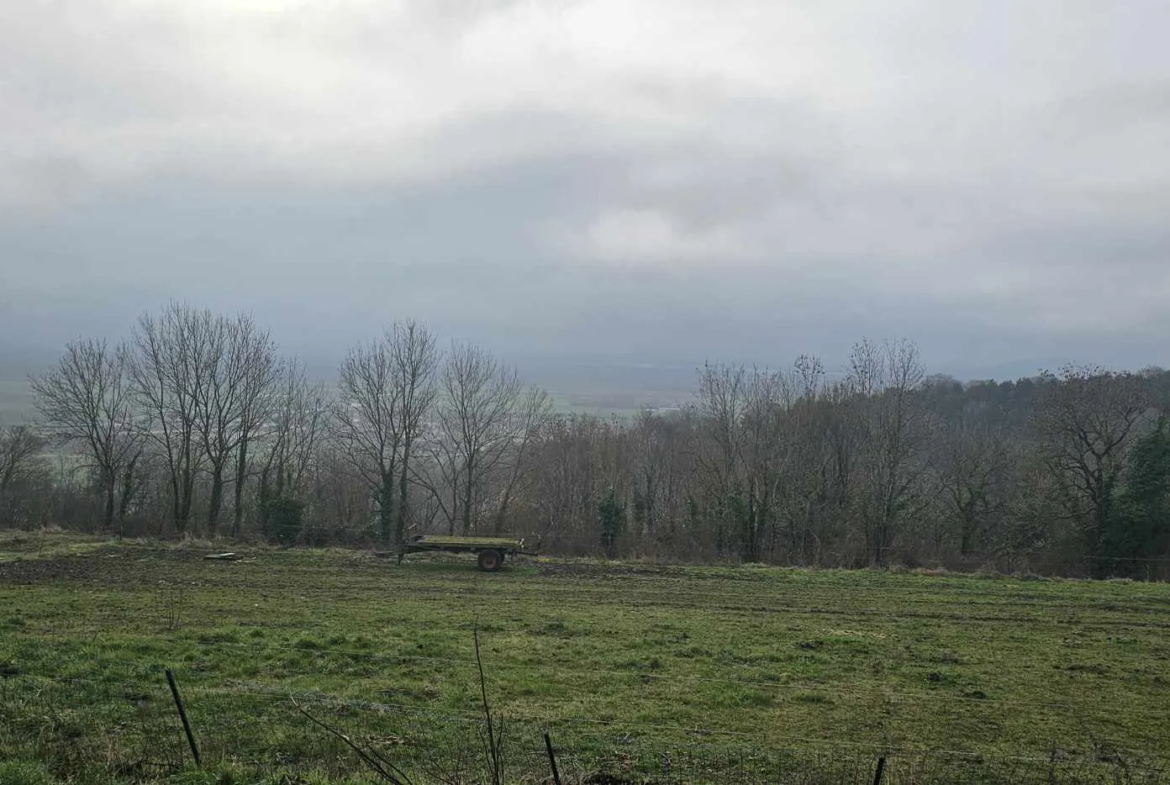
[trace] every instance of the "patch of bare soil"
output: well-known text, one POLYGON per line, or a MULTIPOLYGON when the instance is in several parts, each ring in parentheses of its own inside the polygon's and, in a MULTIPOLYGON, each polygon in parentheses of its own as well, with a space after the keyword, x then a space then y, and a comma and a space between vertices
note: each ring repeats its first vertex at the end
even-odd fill
POLYGON ((27 559, 0 563, 0 582, 8 584, 28 584, 69 582, 74 583, 93 583, 107 569, 95 553, 81 556, 71 556, 27 559))
POLYGON ((42 584, 46 583, 115 586, 121 587, 155 585, 175 579, 178 564, 199 562, 208 563, 212 568, 225 565, 203 561, 204 552, 178 549, 133 549, 114 546, 87 553, 38 558, 31 558, 0 562, 0 584, 19 585, 42 584))

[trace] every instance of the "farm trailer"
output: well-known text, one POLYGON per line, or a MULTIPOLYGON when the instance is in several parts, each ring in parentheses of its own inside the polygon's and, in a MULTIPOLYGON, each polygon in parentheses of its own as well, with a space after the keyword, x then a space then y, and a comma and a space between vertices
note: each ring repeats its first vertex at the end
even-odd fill
POLYGON ((401 564, 404 556, 410 553, 433 552, 466 553, 476 554, 479 569, 490 572, 499 570, 507 556, 524 555, 536 555, 535 551, 526 550, 524 538, 514 537, 483 537, 461 536, 418 535, 400 546, 398 554, 398 563, 401 564))

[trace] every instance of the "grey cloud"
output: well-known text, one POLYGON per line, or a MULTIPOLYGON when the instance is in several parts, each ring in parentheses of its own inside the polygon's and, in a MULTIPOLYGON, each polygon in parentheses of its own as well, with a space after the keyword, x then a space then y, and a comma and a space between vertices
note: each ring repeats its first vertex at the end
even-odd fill
POLYGON ((208 65, 205 35, 218 29, 167 16, 138 16, 130 29, 111 22, 114 4, 95 4, 79 17, 93 32, 45 33, 50 17, 9 9, 0 74, 0 140, 13 141, 0 162, 0 355, 20 343, 52 348, 79 333, 120 334, 141 311, 176 296, 216 307, 253 309, 291 350, 329 357, 399 316, 418 316, 452 337, 471 337, 513 356, 579 356, 694 364, 709 356, 778 363, 806 350, 841 359, 859 337, 907 336, 919 342, 932 369, 961 373, 1024 357, 1070 356, 1132 364, 1168 363, 1170 237, 1167 233, 1170 58, 1135 9, 1110 12, 1141 55, 1128 70, 1106 56, 1118 42, 1093 30, 1103 12, 1096 3, 1065 6, 1049 43, 1032 28, 1053 7, 1026 3, 1015 20, 972 2, 943 13, 914 2, 877 12, 847 3, 816 11, 785 11, 806 21, 804 49, 759 52, 765 70, 675 67, 628 53, 576 52, 514 65, 515 93, 488 77, 478 86, 443 70, 484 22, 524 13, 524 3, 505 3, 396 21, 376 3, 311 18, 241 19, 258 52, 238 80, 208 65), (292 50, 341 75, 301 85, 279 72, 292 50), (415 96, 428 110, 399 121, 375 101, 383 87, 393 96, 415 96), (428 66, 405 71, 381 48, 404 33, 428 66), (125 60, 111 36, 133 31, 125 60), (1006 35, 1000 62, 986 47, 1006 35), (565 79, 542 81, 541 65, 565 79), (349 79, 371 82, 345 93, 349 79))

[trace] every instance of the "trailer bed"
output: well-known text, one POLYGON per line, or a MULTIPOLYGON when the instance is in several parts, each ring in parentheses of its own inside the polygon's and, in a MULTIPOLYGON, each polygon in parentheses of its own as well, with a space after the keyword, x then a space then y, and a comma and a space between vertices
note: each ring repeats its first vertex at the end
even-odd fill
POLYGON ((535 551, 526 550, 524 538, 504 536, 490 537, 431 535, 418 535, 400 547, 398 558, 399 565, 406 554, 424 552, 476 553, 479 569, 486 571, 497 571, 508 556, 523 555, 535 555, 535 551))

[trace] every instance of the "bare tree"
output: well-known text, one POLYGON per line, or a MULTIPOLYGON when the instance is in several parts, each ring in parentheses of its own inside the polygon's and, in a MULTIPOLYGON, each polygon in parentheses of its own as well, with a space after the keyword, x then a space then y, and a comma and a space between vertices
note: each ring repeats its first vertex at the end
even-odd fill
POLYGON ((126 373, 126 353, 120 348, 110 349, 104 340, 81 340, 68 344, 56 367, 46 373, 31 377, 35 405, 54 435, 62 442, 80 447, 87 460, 86 468, 93 470, 103 501, 102 529, 107 532, 112 526, 116 511, 120 509, 124 513, 133 484, 133 470, 142 450, 143 433, 136 426, 132 398, 132 388, 126 373), (121 505, 116 504, 119 488, 123 496, 121 505))
POLYGON ((43 499, 47 491, 41 487, 45 472, 45 462, 41 454, 47 443, 30 425, 11 425, 0 430, 0 524, 24 524, 34 514, 32 510, 39 499, 43 499))
POLYGON ((795 384, 783 371, 757 371, 752 376, 748 391, 748 404, 744 419, 746 490, 746 506, 741 537, 743 558, 748 561, 760 561, 766 541, 769 551, 775 551, 777 533, 776 518, 782 486, 787 478, 793 450, 790 413, 795 401, 795 384))
POLYGON ((249 446, 271 414, 275 381, 278 370, 275 344, 268 333, 260 329, 250 315, 240 314, 233 318, 215 317, 206 311, 199 315, 205 323, 205 346, 202 355, 207 363, 206 378, 196 402, 196 428, 211 476, 211 486, 207 514, 208 533, 214 536, 217 532, 223 501, 226 471, 234 459, 234 502, 232 536, 238 536, 243 514, 242 498, 247 472, 249 446))
POLYGON ((861 407, 865 440, 867 468, 862 517, 867 557, 872 564, 886 564, 896 536, 898 523, 912 511, 913 491, 923 468, 919 458, 925 446, 927 412, 915 393, 925 377, 916 345, 908 341, 888 342, 880 347, 869 341, 863 341, 855 346, 850 358, 849 380, 855 397, 853 402, 861 407))
POLYGON ((735 511, 731 504, 740 482, 744 457, 741 426, 748 404, 748 381, 746 368, 742 366, 718 365, 706 363, 700 374, 697 407, 703 437, 695 444, 697 462, 705 478, 707 486, 708 514, 713 520, 716 552, 721 555, 728 546, 735 511))
POLYGON ((413 321, 395 323, 379 340, 352 350, 340 368, 340 399, 336 408, 336 421, 339 427, 338 436, 349 448, 352 464, 374 495, 379 511, 379 533, 383 542, 389 542, 392 535, 401 541, 405 530, 410 481, 415 476, 412 466, 415 446, 423 432, 435 395, 435 374, 439 363, 434 339, 425 327, 413 321))
POLYGON ((982 421, 973 412, 965 412, 958 421, 940 426, 934 463, 943 507, 957 527, 960 557, 972 556, 981 537, 987 533, 988 526, 998 514, 1001 501, 997 492, 1009 456, 1006 436, 1001 429, 982 421))
POLYGON ((262 522, 267 520, 267 506, 271 500, 288 496, 298 497, 303 493, 318 452, 318 447, 327 434, 330 401, 323 385, 310 383, 302 366, 294 362, 289 362, 281 366, 270 431, 264 443, 267 448, 260 473, 260 513, 262 522))
POLYGON ((275 357, 276 346, 267 333, 255 330, 250 319, 240 332, 246 349, 243 355, 246 365, 242 389, 236 458, 233 516, 231 537, 238 537, 242 529, 245 508, 244 497, 250 462, 250 452, 254 443, 268 431, 278 403, 277 394, 280 387, 282 367, 275 357))
POLYGON ((857 524, 861 479, 862 452, 865 436, 865 417, 863 402, 853 390, 849 380, 829 384, 814 405, 809 416, 812 421, 811 427, 822 434, 825 453, 818 494, 821 535, 839 540, 857 524))
POLYGON ((700 448, 700 463, 714 492, 713 504, 717 525, 717 549, 737 542, 740 557, 748 561, 759 561, 764 543, 773 535, 777 497, 792 445, 786 435, 786 420, 793 401, 793 383, 784 373, 765 369, 707 364, 700 375, 698 404, 706 448, 700 448))
POLYGON ((437 391, 437 376, 440 360, 435 338, 424 325, 411 320, 394 324, 388 335, 393 366, 391 379, 399 404, 397 417, 391 419, 391 428, 400 450, 399 471, 399 495, 395 526, 395 542, 404 540, 410 506, 409 490, 414 476, 412 463, 417 442, 424 434, 428 416, 432 413, 437 391))
MULTIPOLYGON (((438 476, 428 482, 448 522, 448 531, 453 534, 458 522, 463 533, 471 533, 485 515, 489 481, 501 480, 502 493, 494 506, 497 526, 501 525, 498 515, 509 486, 508 468, 520 466, 521 462, 512 462, 518 451, 524 449, 548 407, 547 397, 535 390, 526 395, 516 369, 504 366, 488 352, 472 344, 454 344, 447 357, 441 377, 441 393, 437 413, 437 433, 430 446, 430 455, 438 476)), ((513 487, 518 475, 514 473, 510 477, 513 487)))
POLYGON ((785 542, 790 562, 800 564, 818 563, 821 557, 821 547, 827 535, 824 526, 826 521, 841 521, 841 507, 834 507, 833 485, 834 447, 841 447, 844 453, 842 464, 849 465, 848 440, 839 446, 830 438, 835 417, 825 398, 828 389, 823 363, 815 356, 801 355, 794 362, 790 379, 792 403, 786 418, 787 436, 790 446, 788 466, 783 485, 778 494, 785 524, 785 542))
POLYGON ((516 407, 511 418, 512 428, 511 447, 500 457, 503 476, 502 487, 495 515, 495 533, 502 534, 506 528, 513 499, 527 490, 533 476, 526 459, 533 442, 538 436, 547 420, 552 416, 552 401, 546 390, 532 386, 516 403, 516 407))
POLYGON ((590 527, 594 512, 595 489, 598 483, 593 457, 594 445, 599 439, 603 425, 597 417, 590 415, 552 416, 543 426, 528 455, 533 482, 533 505, 539 515, 542 539, 563 545, 567 542, 592 542, 590 527))
POLYGON ((199 311, 186 305, 171 301, 158 316, 148 313, 142 315, 134 329, 126 354, 126 366, 133 383, 135 400, 147 417, 146 435, 157 447, 166 466, 170 488, 172 522, 179 537, 186 533, 192 512, 196 477, 203 465, 205 454, 198 444, 200 404, 205 398, 216 361, 213 337, 214 320, 209 311, 199 311))
POLYGON ((20 481, 33 474, 38 466, 40 455, 45 446, 45 442, 30 425, 10 425, 0 431, 0 493, 10 490, 20 481))
MULTIPOLYGON (((370 500, 370 487, 361 475, 354 471, 353 460, 346 443, 338 435, 327 430, 323 435, 310 466, 311 505, 319 511, 319 515, 331 524, 334 535, 349 538, 357 530, 368 522, 367 514, 370 500)), ((335 411, 335 402, 329 411, 335 411)))
POLYGON ((1134 374, 1109 372, 1094 366, 1065 366, 1058 375, 1045 373, 1040 404, 1036 412, 1036 423, 1046 463, 1063 492, 1067 516, 1080 530, 1095 578, 1103 574, 1102 547, 1124 464, 1125 454, 1137 424, 1148 411, 1150 396, 1148 388, 1134 374))
POLYGON ((631 445, 632 477, 634 485, 632 505, 632 521, 636 535, 659 539, 671 539, 673 526, 665 534, 660 530, 664 519, 673 525, 677 517, 678 495, 681 478, 679 470, 682 447, 682 431, 676 418, 664 416, 653 410, 646 409, 640 412, 627 430, 631 445))
POLYGON ((385 339, 354 347, 339 367, 339 396, 334 409, 338 440, 345 446, 350 465, 371 493, 378 510, 380 540, 389 543, 393 521, 393 508, 399 453, 395 423, 400 415, 401 404, 394 383, 394 360, 385 339))

